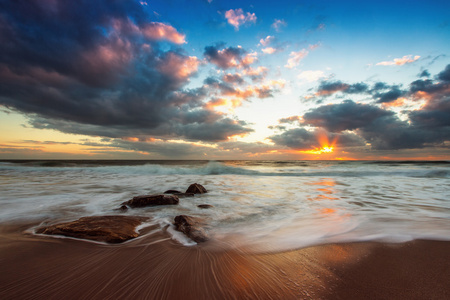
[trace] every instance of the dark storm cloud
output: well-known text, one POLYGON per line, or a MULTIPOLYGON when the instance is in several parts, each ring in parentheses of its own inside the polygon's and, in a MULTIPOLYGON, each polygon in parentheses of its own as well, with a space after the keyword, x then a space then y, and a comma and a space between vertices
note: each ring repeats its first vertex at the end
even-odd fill
POLYGON ((206 140, 219 140, 235 134, 240 134, 249 130, 241 123, 232 124, 221 114, 203 109, 202 99, 208 94, 203 88, 188 90, 183 89, 191 77, 195 75, 201 60, 187 55, 174 45, 185 43, 184 35, 168 24, 151 22, 138 1, 47 1, 32 0, 28 1, 0 1, 0 104, 13 109, 29 114, 30 124, 39 128, 50 128, 66 132, 115 137, 138 135, 153 135, 191 137, 201 137, 207 135, 194 133, 195 128, 202 128, 217 122, 206 140), (170 51, 161 50, 160 42, 167 42, 172 45, 170 51))
MULTIPOLYGON (((351 100, 346 100, 341 103, 320 106, 312 109, 305 113, 300 121, 300 125, 326 129, 330 132, 339 133, 350 131, 354 132, 374 149, 381 150, 411 149, 429 147, 446 147, 444 143, 450 141, 450 65, 447 66, 435 76, 436 80, 430 79, 421 79, 411 82, 408 89, 402 89, 400 85, 390 85, 383 82, 377 82, 370 88, 366 85, 348 84, 340 81, 330 82, 322 82, 317 89, 317 94, 325 96, 338 92, 346 93, 353 87, 356 94, 360 93, 369 95, 375 100, 373 104, 357 103, 351 100), (402 119, 393 111, 375 105, 394 101, 400 97, 405 97, 412 101, 425 100, 425 104, 419 109, 408 111, 402 111, 403 115, 409 119, 402 119)), ((292 147, 303 147, 310 141, 311 132, 300 128, 292 130, 292 129, 271 138, 275 143, 292 147)), ((290 123, 290 118, 280 119, 280 123, 290 123)), ((274 128, 285 129, 282 125, 274 128)))
POLYGON ((351 84, 345 83, 339 80, 334 82, 322 81, 319 85, 315 94, 316 97, 326 97, 331 96, 339 92, 345 95, 356 94, 369 95, 375 100, 379 103, 383 103, 390 102, 394 101, 400 97, 405 96, 409 91, 401 89, 399 85, 389 85, 383 82, 377 82, 371 87, 367 84, 362 82, 351 84))
POLYGON ((348 94, 354 94, 363 93, 368 91, 369 87, 367 84, 363 83, 354 83, 356 84, 349 85, 349 86, 344 92, 348 94))
POLYGON ((419 75, 419 77, 430 77, 431 75, 428 70, 423 70, 419 75))
POLYGON ((411 123, 400 120, 394 112, 382 109, 373 105, 355 103, 351 100, 347 100, 340 104, 322 106, 311 110, 303 116, 304 124, 310 125, 323 128, 333 132, 341 132, 347 130, 352 130, 368 143, 370 143, 373 149, 382 150, 409 149, 431 146, 442 146, 442 143, 450 139, 450 129, 449 125, 450 109, 450 105, 448 100, 441 102, 436 106, 434 105, 427 106, 421 110, 410 112, 411 123))
POLYGON ((303 123, 309 125, 317 127, 321 127, 333 132, 338 132, 346 130, 351 130, 367 126, 377 119, 393 116, 394 113, 377 107, 365 104, 356 103, 351 100, 346 100, 339 104, 321 106, 311 110, 303 115, 303 123))
POLYGON ((403 90, 400 89, 399 86, 392 86, 389 91, 383 92, 379 92, 372 94, 373 98, 377 100, 377 103, 385 103, 394 101, 400 97, 401 97, 407 94, 407 91, 403 90))
POLYGON ((445 98, 432 101, 428 102, 422 109, 409 112, 409 117, 413 125, 417 127, 435 131, 440 131, 447 134, 447 138, 450 139, 450 92, 445 98))
MULTIPOLYGON (((281 134, 272 136, 269 138, 276 144, 282 146, 286 146, 290 148, 301 150, 310 150, 321 146, 318 140, 318 131, 309 131, 303 128, 297 128, 295 129, 291 129, 286 131, 281 134)), ((325 133, 330 143, 335 140, 339 145, 341 147, 347 147, 364 146, 365 144, 364 140, 356 134, 346 132, 338 133, 327 132, 325 133)))
POLYGON ((333 94, 337 92, 342 91, 348 89, 349 85, 344 83, 340 81, 330 82, 326 81, 322 81, 319 86, 317 90, 317 94, 321 96, 325 96, 333 94))
POLYGON ((184 126, 178 128, 178 133, 188 139, 195 140, 199 140, 212 142, 216 142, 224 140, 227 140, 231 132, 234 135, 241 135, 249 133, 253 131, 252 129, 245 128, 246 123, 243 121, 238 121, 227 118, 213 123, 208 124, 204 123, 191 123, 184 126))
POLYGON ((322 96, 328 96, 338 92, 342 92, 347 94, 351 94, 362 93, 366 92, 369 88, 367 84, 361 82, 361 83, 350 84, 344 83, 341 81, 327 82, 329 81, 322 81, 319 86, 317 90, 317 95, 322 96))
POLYGON ((450 82, 450 64, 448 65, 447 65, 445 69, 441 72, 439 73, 437 77, 438 79, 443 81, 446 82, 450 82))

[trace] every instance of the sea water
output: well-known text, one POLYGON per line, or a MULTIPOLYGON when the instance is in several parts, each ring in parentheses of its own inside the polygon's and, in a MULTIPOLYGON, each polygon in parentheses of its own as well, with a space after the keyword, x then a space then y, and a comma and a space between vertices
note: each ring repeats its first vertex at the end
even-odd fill
POLYGON ((213 240, 235 246, 248 246, 260 249, 284 250, 324 243, 374 240, 405 241, 418 238, 429 239, 450 240, 450 162, 311 161, 22 161, 0 163, 0 225, 15 222, 43 223, 77 219, 84 216, 120 214, 117 210, 121 203, 139 195, 161 193, 172 188, 184 192, 191 183, 200 183, 207 189, 208 193, 180 199, 179 205, 129 209, 124 215, 150 216, 152 221, 180 242, 190 246, 195 243, 176 233, 172 225, 174 217, 181 214, 204 218, 207 224, 207 231, 213 240), (206 209, 197 208, 198 204, 210 204, 214 208, 206 209))

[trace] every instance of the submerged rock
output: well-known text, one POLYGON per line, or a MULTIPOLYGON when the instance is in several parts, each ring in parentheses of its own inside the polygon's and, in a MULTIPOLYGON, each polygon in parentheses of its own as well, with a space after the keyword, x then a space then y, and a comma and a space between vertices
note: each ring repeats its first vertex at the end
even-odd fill
POLYGON ((81 218, 75 221, 63 223, 42 227, 37 229, 35 233, 51 235, 60 235, 64 236, 110 243, 121 243, 139 236, 135 229, 139 225, 148 218, 144 217, 130 216, 116 216, 94 216, 81 218))
POLYGON ((163 205, 176 205, 180 202, 178 196, 174 195, 165 195, 159 194, 157 195, 145 195, 137 196, 132 199, 122 203, 122 205, 125 205, 133 208, 138 207, 152 206, 163 205))
POLYGON ((198 243, 207 241, 209 239, 207 234, 205 230, 201 226, 205 225, 202 220, 198 218, 185 215, 180 215, 175 217, 174 222, 175 220, 174 224, 177 230, 184 233, 187 236, 193 240, 198 243))
POLYGON ((206 193, 207 193, 207 191, 202 185, 195 183, 189 186, 185 193, 201 194, 206 193))
POLYGON ((213 205, 205 204, 201 204, 196 207, 198 207, 204 209, 213 208, 214 206, 213 205))
POLYGON ((168 190, 163 193, 165 194, 181 194, 181 192, 176 190, 168 190))

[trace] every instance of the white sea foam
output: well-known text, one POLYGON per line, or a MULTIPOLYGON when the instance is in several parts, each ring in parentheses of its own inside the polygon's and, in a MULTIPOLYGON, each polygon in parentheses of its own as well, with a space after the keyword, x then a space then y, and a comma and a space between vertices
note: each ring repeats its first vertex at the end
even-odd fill
POLYGON ((448 163, 392 163, 358 162, 152 162, 116 165, 99 162, 98 164, 64 163, 41 164, 37 163, 23 164, 0 163, 1 205, 0 222, 23 221, 65 220, 91 215, 111 214, 122 202, 142 194, 160 193, 168 189, 184 190, 193 182, 202 183, 210 193, 180 199, 180 205, 131 209, 125 214, 149 216, 182 244, 189 245, 193 243, 170 225, 176 215, 185 214, 204 218, 209 225, 208 230, 212 238, 235 245, 251 245, 257 248, 267 248, 287 249, 320 243, 374 239, 400 240, 417 238, 450 239, 450 168, 448 163), (214 209, 199 209, 198 204, 212 204, 214 209))

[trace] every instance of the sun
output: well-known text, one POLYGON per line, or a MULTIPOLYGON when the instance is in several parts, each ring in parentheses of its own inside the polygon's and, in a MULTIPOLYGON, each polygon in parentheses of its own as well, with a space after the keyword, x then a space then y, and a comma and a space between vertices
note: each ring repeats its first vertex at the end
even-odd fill
POLYGON ((302 151, 301 151, 302 153, 311 154, 317 154, 332 153, 334 151, 334 147, 332 146, 324 146, 320 148, 316 148, 312 150, 302 151))
POLYGON ((316 154, 314 155, 321 154, 328 154, 333 153, 335 147, 334 146, 336 143, 336 139, 335 139, 330 143, 327 135, 326 132, 322 131, 318 131, 316 132, 318 143, 319 141, 320 147, 321 148, 315 148, 311 150, 301 151, 302 153, 309 154, 316 154))

